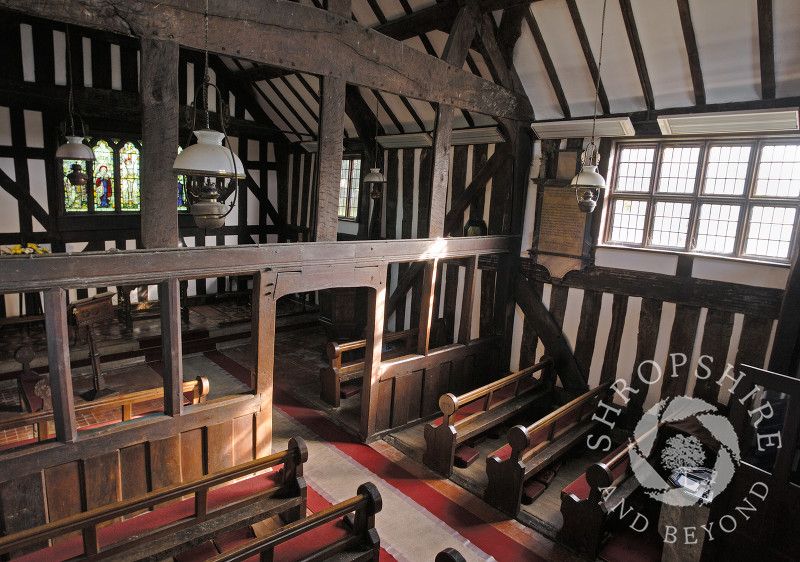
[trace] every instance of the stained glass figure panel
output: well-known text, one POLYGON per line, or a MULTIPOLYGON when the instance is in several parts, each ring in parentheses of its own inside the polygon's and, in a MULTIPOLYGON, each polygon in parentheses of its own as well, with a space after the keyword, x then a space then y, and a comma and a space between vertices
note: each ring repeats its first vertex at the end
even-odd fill
POLYGON ((87 189, 86 185, 72 185, 66 176, 72 173, 72 166, 77 164, 83 174, 87 174, 87 162, 84 160, 70 160, 66 159, 62 161, 62 175, 64 188, 65 208, 66 212, 73 212, 88 211, 87 189))
POLYGON ((115 211, 114 180, 114 154, 112 149, 105 140, 99 140, 93 149, 95 155, 94 170, 92 181, 94 187, 93 191, 94 205, 95 211, 115 211))
POLYGON ((119 151, 120 163, 120 173, 121 195, 120 205, 122 211, 140 211, 140 177, 139 173, 140 155, 138 148, 131 142, 126 142, 119 151))

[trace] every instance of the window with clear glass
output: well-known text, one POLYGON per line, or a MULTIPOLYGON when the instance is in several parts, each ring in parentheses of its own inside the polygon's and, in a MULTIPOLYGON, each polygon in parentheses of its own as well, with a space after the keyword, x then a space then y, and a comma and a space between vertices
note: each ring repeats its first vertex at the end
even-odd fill
POLYGON ((358 157, 344 157, 342 161, 339 198, 338 207, 338 214, 339 218, 357 220, 360 183, 361 161, 358 157))
POLYGON ((796 236, 800 195, 800 144, 796 140, 756 139, 708 139, 682 142, 622 143, 617 145, 613 176, 610 182, 608 215, 605 243, 722 255, 788 261, 796 236))

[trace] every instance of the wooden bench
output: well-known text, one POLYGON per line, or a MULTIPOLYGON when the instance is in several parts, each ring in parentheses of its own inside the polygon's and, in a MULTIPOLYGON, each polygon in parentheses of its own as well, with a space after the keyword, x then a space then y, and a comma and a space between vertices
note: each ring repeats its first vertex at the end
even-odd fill
MULTIPOLYGON (((343 383, 363 378, 364 359, 343 362, 343 353, 366 349, 366 340, 359 340, 340 344, 336 342, 329 342, 326 348, 326 353, 329 360, 329 365, 320 371, 321 389, 320 397, 325 402, 334 407, 339 407, 341 398, 343 383)), ((412 329, 384 334, 383 343, 388 344, 395 342, 402 342, 402 345, 382 354, 382 360, 396 358, 415 351, 413 347, 418 329, 412 329)))
POLYGON ((275 558, 282 560, 327 560, 346 561, 379 560, 380 542, 375 525, 375 514, 382 509, 382 499, 376 486, 368 482, 358 487, 356 496, 306 517, 288 524, 267 535, 253 539, 207 560, 207 562, 240 562, 256 555, 263 561, 271 561, 275 558))
POLYGON ((544 358, 539 363, 459 396, 448 393, 441 396, 438 403, 443 416, 425 425, 424 434, 426 445, 423 461, 426 465, 437 472, 447 476, 452 474, 457 446, 469 439, 488 431, 517 414, 523 409, 548 396, 554 385, 555 373, 552 359, 544 358), (536 379, 533 375, 541 370, 541 377, 536 379))
MULTIPOLYGON (((556 461, 577 444, 598 422, 591 419, 599 403, 608 392, 610 384, 604 384, 584 394, 545 416, 530 426, 516 425, 508 431, 508 444, 489 455, 486 462, 488 484, 485 494, 485 501, 514 517, 519 513, 524 489, 527 481, 541 471, 556 461)), ((539 488, 542 492, 546 486, 542 483, 539 488)))
POLYGON ((301 438, 293 438, 289 442, 287 450, 183 483, 163 488, 138 497, 114 503, 0 538, 0 554, 18 551, 76 531, 82 535, 21 557, 19 560, 60 560, 78 558, 125 560, 162 560, 202 543, 221 533, 244 527, 261 520, 278 515, 288 522, 296 521, 305 515, 307 491, 303 475, 303 463, 307 461, 309 451, 301 438), (103 524, 148 509, 153 510, 108 526, 103 524), (190 494, 192 498, 180 500, 190 494))
MULTIPOLYGON (((0 431, 33 425, 37 427, 38 441, 43 441, 49 438, 48 423, 53 421, 53 409, 42 409, 42 401, 34 394, 33 389, 38 381, 45 380, 45 376, 32 375, 20 378, 20 399, 31 412, 20 416, 0 421, 0 431)), ((159 410, 150 409, 134 413, 134 407, 142 405, 152 401, 163 400, 163 387, 102 398, 92 402, 76 404, 75 409, 76 416, 81 415, 87 416, 112 409, 120 409, 121 421, 128 421, 136 417, 159 410)), ((186 405, 194 405, 204 403, 207 398, 210 387, 208 379, 200 375, 195 380, 183 382, 183 392, 186 405)))
MULTIPOLYGON (((600 461, 589 466, 586 472, 561 491, 561 511, 563 518, 563 525, 557 535, 559 541, 591 557, 595 557, 606 537, 608 528, 618 508, 640 485, 638 479, 631 473, 630 452, 639 445, 634 439, 614 449, 600 461)), ((648 438, 658 428, 653 428, 641 437, 648 438)))

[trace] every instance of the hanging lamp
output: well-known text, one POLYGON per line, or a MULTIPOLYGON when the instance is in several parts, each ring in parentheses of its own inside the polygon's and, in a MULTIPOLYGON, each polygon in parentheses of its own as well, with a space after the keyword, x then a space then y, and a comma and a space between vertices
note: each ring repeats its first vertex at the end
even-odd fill
POLYGON ((379 124, 379 103, 376 92, 376 107, 375 144, 375 152, 374 156, 375 164, 363 178, 364 183, 370 185, 370 194, 372 199, 376 199, 380 198, 381 194, 380 184, 386 183, 386 179, 377 164, 379 146, 377 141, 379 124))
MULTIPOLYGON (((95 157, 92 148, 83 143, 86 133, 85 124, 81 116, 74 111, 74 104, 69 26, 66 26, 66 47, 68 94, 68 109, 69 133, 65 134, 66 142, 58 147, 54 157, 58 159, 94 161, 95 157), (76 134, 75 127, 75 120, 76 116, 80 122, 81 128, 81 135, 76 134)), ((87 182, 87 176, 83 171, 80 164, 73 163, 71 167, 72 172, 66 176, 72 186, 85 186, 87 182)), ((63 128, 66 132, 66 122, 63 128)))
POLYGON ((598 100, 601 77, 601 72, 604 32, 607 0, 604 0, 601 22, 601 29, 597 73, 595 84, 595 92, 591 140, 584 151, 583 154, 581 171, 571 180, 570 187, 574 189, 579 210, 586 213, 590 213, 594 211, 601 192, 606 186, 605 179, 597 171, 599 159, 595 138, 598 100))
POLYGON ((238 180, 245 178, 244 167, 240 159, 233 151, 221 118, 220 122, 222 131, 218 131, 210 127, 210 117, 208 105, 208 90, 210 86, 216 90, 217 96, 221 101, 221 93, 215 85, 210 83, 209 73, 208 32, 208 0, 206 0, 204 14, 204 75, 203 84, 195 91, 193 129, 197 111, 197 94, 202 88, 202 100, 205 117, 205 128, 192 131, 198 142, 185 148, 176 158, 173 165, 173 173, 187 176, 187 206, 198 228, 218 228, 224 225, 225 219, 234 207, 238 190, 238 180), (231 193, 235 194, 233 201, 229 207, 223 202, 231 193))

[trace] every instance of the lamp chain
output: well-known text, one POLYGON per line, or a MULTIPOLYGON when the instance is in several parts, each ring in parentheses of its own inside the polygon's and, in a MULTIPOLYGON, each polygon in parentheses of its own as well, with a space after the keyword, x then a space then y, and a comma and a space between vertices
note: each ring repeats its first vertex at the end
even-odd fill
POLYGON ((210 119, 208 103, 208 86, 210 82, 209 67, 208 39, 209 31, 209 19, 208 0, 205 0, 204 23, 204 76, 203 101, 206 123, 206 129, 210 129, 210 119))
POLYGON ((599 91, 601 80, 601 74, 603 47, 605 26, 606 8, 607 0, 604 0, 601 21, 601 30, 599 51, 598 58, 597 74, 595 95, 594 104, 592 128, 591 144, 592 146, 591 164, 595 166, 595 159, 597 151, 595 144, 595 138, 598 100, 599 96, 599 91))
POLYGON ((68 112, 70 124, 70 129, 72 136, 75 136, 74 131, 74 119, 73 115, 74 109, 72 76, 71 48, 70 43, 70 28, 67 23, 65 32, 66 40, 67 73, 68 91, 68 112))

